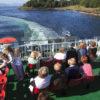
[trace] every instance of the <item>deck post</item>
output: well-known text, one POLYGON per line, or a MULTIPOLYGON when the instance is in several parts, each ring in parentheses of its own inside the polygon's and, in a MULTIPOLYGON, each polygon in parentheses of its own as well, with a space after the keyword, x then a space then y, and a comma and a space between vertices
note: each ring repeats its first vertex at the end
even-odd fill
POLYGON ((54 45, 55 47, 54 42, 53 40, 52 47, 52 53, 54 56, 54 47, 55 49, 54 45))

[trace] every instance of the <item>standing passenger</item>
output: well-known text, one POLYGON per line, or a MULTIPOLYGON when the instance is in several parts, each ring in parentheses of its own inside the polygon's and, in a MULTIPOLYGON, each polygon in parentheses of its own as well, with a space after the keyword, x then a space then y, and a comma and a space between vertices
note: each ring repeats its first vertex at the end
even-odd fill
POLYGON ((88 55, 87 48, 86 49, 86 44, 83 42, 82 41, 79 45, 78 56, 79 63, 82 61, 80 60, 82 56, 84 56, 88 55))
POLYGON ((89 56, 91 61, 94 61, 97 56, 96 54, 97 52, 97 48, 96 43, 97 42, 93 41, 92 40, 91 45, 89 48, 88 53, 89 51, 89 56))
POLYGON ((9 62, 7 63, 12 64, 13 63, 14 53, 13 49, 9 46, 8 45, 5 49, 4 47, 3 53, 4 53, 8 56, 9 60, 9 62))
POLYGON ((13 61, 14 59, 14 53, 13 49, 9 46, 8 46, 4 48, 3 53, 7 55, 9 60, 8 65, 8 66, 11 70, 12 67, 14 71, 13 61))
POLYGON ((77 63, 78 61, 78 55, 77 51, 74 47, 74 44, 72 43, 70 48, 68 49, 67 54, 67 60, 71 58, 75 58, 77 63))
POLYGON ((19 48, 16 48, 14 51, 14 59, 13 63, 14 67, 13 65, 14 69, 14 71, 16 75, 18 80, 23 80, 24 78, 24 71, 22 62, 20 56, 20 52, 19 48))

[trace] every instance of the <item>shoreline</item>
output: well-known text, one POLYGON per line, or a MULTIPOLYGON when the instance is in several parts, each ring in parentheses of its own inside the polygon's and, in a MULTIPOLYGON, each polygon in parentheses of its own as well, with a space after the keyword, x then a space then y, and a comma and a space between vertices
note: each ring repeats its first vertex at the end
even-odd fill
POLYGON ((65 10, 66 12, 66 10, 79 11, 80 13, 84 13, 90 15, 96 16, 100 16, 100 8, 87 8, 82 6, 76 5, 77 6, 72 6, 59 8, 54 8, 60 10, 65 10))
POLYGON ((68 11, 66 10, 79 11, 81 13, 83 13, 94 16, 100 16, 100 8, 88 8, 78 5, 74 6, 63 7, 55 8, 40 8, 26 7, 21 7, 18 9, 23 10, 29 11, 34 10, 46 10, 44 11, 51 10, 55 10, 68 11))
POLYGON ((89 15, 96 16, 100 17, 100 14, 90 12, 80 11, 80 13, 88 14, 89 15))

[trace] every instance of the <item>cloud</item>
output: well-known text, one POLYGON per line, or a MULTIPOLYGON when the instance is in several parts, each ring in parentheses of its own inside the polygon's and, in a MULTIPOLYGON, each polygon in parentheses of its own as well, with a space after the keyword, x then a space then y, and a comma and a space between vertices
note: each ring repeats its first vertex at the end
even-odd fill
POLYGON ((18 4, 22 4, 28 1, 29 0, 0 0, 0 4, 11 4, 15 5, 18 4))

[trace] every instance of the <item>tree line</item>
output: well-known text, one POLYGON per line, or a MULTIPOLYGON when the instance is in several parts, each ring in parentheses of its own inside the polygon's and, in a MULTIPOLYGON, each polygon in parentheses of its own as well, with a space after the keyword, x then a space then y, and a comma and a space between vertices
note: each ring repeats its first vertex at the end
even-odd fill
POLYGON ((73 5, 82 5, 82 6, 95 8, 96 7, 100 7, 100 0, 32 0, 28 1, 25 5, 24 3, 24 6, 38 8, 50 8, 59 7, 63 7, 73 5))

